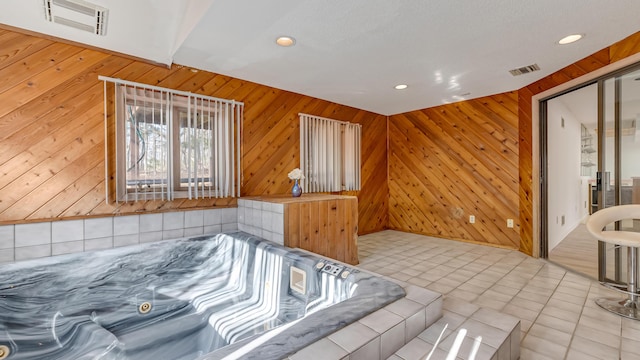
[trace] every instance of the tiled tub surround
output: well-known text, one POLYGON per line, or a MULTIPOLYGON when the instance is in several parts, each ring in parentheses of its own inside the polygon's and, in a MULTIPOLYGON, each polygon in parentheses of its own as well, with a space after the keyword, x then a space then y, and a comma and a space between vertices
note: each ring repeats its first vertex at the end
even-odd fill
POLYGON ((238 199, 237 217, 238 225, 238 229, 248 233, 284 246, 284 204, 280 203, 276 203, 243 199, 238 199))
POLYGON ((389 278, 403 286, 407 296, 312 344, 289 357, 290 360, 375 360, 379 359, 402 360, 424 360, 437 343, 430 360, 438 360, 446 358, 460 329, 465 329, 467 333, 455 359, 468 359, 476 337, 483 336, 474 360, 517 360, 520 356, 520 319, 491 309, 485 309, 458 299, 443 299, 441 294, 413 285, 389 278), (441 333, 444 333, 439 343, 436 341, 441 333))
POLYGON ((443 300, 443 317, 396 352, 388 360, 423 360, 433 351, 431 359, 445 359, 451 350, 454 340, 462 329, 466 329, 466 334, 455 359, 469 359, 474 345, 479 340, 479 346, 476 353, 475 360, 516 360, 520 358, 520 320, 513 316, 501 313, 492 309, 483 308, 457 299, 453 298, 443 300), (438 343, 437 339, 442 332, 442 337, 438 343))
MULTIPOLYGON (((232 358, 255 359, 280 359, 354 321, 402 297, 405 291, 397 284, 354 268, 347 268, 329 273, 325 265, 339 265, 301 251, 291 250, 241 232, 161 242, 80 254, 73 254, 0 265, 0 283, 3 288, 0 300, 0 344, 10 348, 10 360, 33 358, 64 359, 100 356, 104 359, 144 359, 167 358, 173 359, 218 358, 228 355, 232 358), (307 277, 290 276, 293 267, 300 269, 307 277)), ((417 322, 416 335, 428 314, 422 311, 416 320, 407 320, 407 324, 417 322)), ((399 311, 403 311, 404 305, 398 304, 399 311)))
POLYGON ((237 208, 232 208, 213 209, 169 212, 148 214, 93 218, 77 220, 68 220, 0 226, 0 263, 24 260, 71 253, 104 249, 177 238, 237 230, 237 208))
POLYGON ((386 359, 409 342, 442 317, 442 296, 437 293, 404 283, 406 296, 384 307, 322 339, 306 347, 288 358, 292 360, 338 360, 342 359, 357 360, 371 360, 386 359))

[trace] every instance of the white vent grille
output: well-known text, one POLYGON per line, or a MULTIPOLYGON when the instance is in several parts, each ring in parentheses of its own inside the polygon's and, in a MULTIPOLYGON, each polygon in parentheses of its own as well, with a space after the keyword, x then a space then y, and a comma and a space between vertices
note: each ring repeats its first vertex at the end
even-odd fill
POLYGON ((532 65, 510 70, 511 75, 516 76, 517 76, 521 75, 540 70, 540 66, 536 64, 532 64, 532 65))
POLYGON ((107 9, 82 0, 43 0, 45 18, 47 21, 74 28, 103 36, 106 35, 106 29, 108 13, 107 9))

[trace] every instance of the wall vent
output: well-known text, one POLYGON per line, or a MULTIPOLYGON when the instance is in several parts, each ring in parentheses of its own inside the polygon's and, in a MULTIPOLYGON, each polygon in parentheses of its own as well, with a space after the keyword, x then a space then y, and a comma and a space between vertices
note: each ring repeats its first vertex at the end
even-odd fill
POLYGON ((107 9, 91 3, 81 0, 43 0, 45 18, 47 21, 75 28, 84 31, 103 36, 106 35, 106 29, 108 13, 107 9))
POLYGON ((540 66, 536 64, 532 64, 527 66, 515 69, 510 70, 511 75, 516 76, 540 70, 540 66))

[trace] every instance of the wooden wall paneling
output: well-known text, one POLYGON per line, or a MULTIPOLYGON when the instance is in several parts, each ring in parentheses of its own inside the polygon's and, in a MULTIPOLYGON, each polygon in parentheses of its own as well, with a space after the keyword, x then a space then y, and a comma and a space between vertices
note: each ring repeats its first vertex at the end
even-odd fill
POLYGON ((340 214, 341 214, 344 220, 337 224, 340 228, 341 236, 337 245, 338 258, 349 259, 344 261, 351 264, 357 264, 357 259, 353 262, 352 256, 357 256, 357 254, 351 252, 353 249, 352 244, 354 240, 349 237, 355 234, 354 227, 355 227, 353 213, 355 209, 355 204, 351 201, 347 200, 342 203, 340 207, 342 207, 340 214))
MULTIPOLYGON (((177 89, 181 85, 187 83, 197 75, 193 72, 187 68, 174 65, 170 70, 167 76, 157 83, 157 87, 158 86, 171 89, 177 89)), ((193 88, 188 88, 184 90, 194 92, 195 92, 193 88)))
POLYGON ((302 235, 300 230, 297 225, 300 223, 302 214, 301 203, 293 203, 287 205, 287 210, 285 214, 285 222, 284 231, 288 236, 288 240, 291 247, 296 247, 301 248, 301 239, 302 235))
POLYGON ((362 116, 356 120, 362 124, 362 139, 361 190, 358 196, 358 212, 359 216, 358 223, 359 234, 365 234, 382 230, 379 224, 388 224, 388 206, 387 161, 387 151, 386 144, 387 142, 386 117, 380 115, 370 120, 362 116))
MULTIPOLYGON (((266 98, 256 102, 257 106, 246 109, 244 124, 245 144, 245 151, 248 156, 251 151, 261 151, 255 147, 260 145, 265 137, 274 137, 285 129, 293 126, 298 116, 295 110, 302 107, 313 99, 310 98, 286 92, 275 92, 266 98)), ((252 156, 259 155, 257 153, 252 156)))
POLYGON ((345 208, 345 217, 347 220, 345 226, 347 230, 343 232, 344 236, 341 240, 341 244, 343 244, 344 248, 345 257, 347 257, 347 263, 352 264, 358 264, 357 243, 358 226, 357 205, 357 199, 346 201, 345 208), (351 238, 355 235, 355 239, 351 238))
POLYGON ((435 176, 421 164, 418 158, 411 155, 394 153, 392 159, 402 164, 394 167, 390 183, 390 192, 394 211, 401 211, 395 222, 390 221, 390 225, 399 230, 406 228, 412 232, 461 239, 472 239, 475 234, 471 234, 463 227, 457 226, 456 222, 449 219, 449 213, 459 204, 469 200, 461 198, 461 194, 453 192, 449 188, 439 176, 435 176), (408 188, 415 191, 407 191, 408 188))
POLYGON ((334 252, 330 253, 329 256, 336 259, 345 259, 346 251, 346 245, 345 243, 348 235, 349 229, 348 227, 349 215, 347 212, 347 201, 341 201, 337 206, 336 212, 337 214, 337 222, 334 223, 335 231, 336 235, 335 240, 331 241, 334 243, 334 252))
MULTIPOLYGON (((390 191, 393 210, 402 212, 395 218, 400 221, 390 221, 390 226, 403 231, 407 226, 409 231, 413 232, 450 238, 471 240, 482 237, 482 233, 475 227, 468 227, 460 226, 455 220, 450 218, 452 212, 458 207, 467 209, 466 215, 470 213, 480 213, 478 207, 478 200, 467 197, 465 193, 455 191, 447 178, 437 173, 442 164, 436 157, 431 161, 424 161, 431 156, 426 153, 422 154, 422 161, 411 151, 406 151, 402 153, 398 152, 392 154, 394 167, 391 174, 390 191), (410 192, 406 189, 419 190, 410 192)), ((393 144, 392 149, 401 149, 403 142, 393 144)), ((467 221, 462 217, 460 221, 467 221)))
POLYGON ((417 208, 411 198, 407 197, 405 192, 396 190, 395 187, 401 187, 396 183, 390 183, 390 193, 393 195, 390 201, 389 228, 391 229, 421 234, 427 234, 427 232, 422 229, 427 226, 433 230, 430 233, 434 236, 438 236, 445 237, 440 229, 437 224, 431 223, 431 217, 425 217, 421 219, 417 219, 416 217, 418 213, 417 208), (402 228, 398 225, 396 224, 402 224, 402 228), (394 194, 395 189, 398 195, 394 194), (440 235, 435 235, 434 231, 440 235))
MULTIPOLYGON (((436 142, 435 147, 444 150, 442 161, 452 160, 449 167, 449 172, 460 172, 451 179, 455 182, 464 179, 464 183, 473 194, 481 195, 487 189, 491 189, 492 197, 499 201, 492 204, 499 207, 501 211, 508 212, 509 206, 515 202, 516 197, 508 199, 508 185, 492 173, 499 170, 499 159, 491 164, 491 160, 498 151, 492 151, 490 147, 472 146, 470 137, 461 135, 465 130, 456 128, 466 128, 466 134, 471 134, 471 126, 461 124, 457 127, 451 126, 455 118, 450 111, 446 114, 448 119, 439 118, 436 122, 437 127, 430 130, 432 131, 442 130, 442 136, 435 136, 431 140, 436 142), (462 151, 461 146, 465 151, 462 151)), ((430 121, 417 121, 416 124, 430 124, 430 121)), ((428 115, 439 117, 439 112, 433 112, 428 115)), ((444 173, 445 178, 450 174, 444 173)), ((515 179, 513 182, 515 187, 515 179)))
POLYGON ((517 94, 509 93, 391 116, 389 120, 389 192, 390 196, 389 215, 389 226, 396 229, 436 236, 485 243, 508 248, 519 248, 519 237, 516 229, 506 229, 506 218, 517 219, 518 194, 517 125, 517 94), (468 215, 476 215, 476 224, 468 224, 468 215))
POLYGON ((90 168, 90 164, 84 164, 83 168, 78 169, 82 171, 85 167, 89 169, 86 173, 82 173, 76 180, 60 190, 61 187, 57 189, 47 187, 48 193, 35 193, 34 196, 50 196, 49 200, 26 217, 27 220, 49 218, 57 218, 66 212, 68 208, 72 206, 77 201, 76 199, 81 198, 89 192, 94 184, 99 183, 104 180, 104 166, 102 162, 98 162, 96 165, 90 168))
POLYGON ((16 107, 19 107, 28 103, 47 91, 67 81, 69 77, 73 77, 78 75, 84 70, 86 66, 90 66, 106 59, 108 55, 99 52, 88 50, 83 50, 73 56, 64 60, 55 66, 51 67, 40 73, 34 75, 27 81, 22 82, 19 86, 15 86, 1 94, 4 106, 0 109, 0 117, 5 115, 16 107))
POLYGON ((0 85, 0 102, 10 105, 0 109, 0 184, 1 211, 18 208, 30 192, 52 195, 24 208, 19 219, 17 213, 0 212, 0 223, 8 223, 89 216, 235 205, 236 199, 177 200, 172 202, 152 201, 118 204, 106 201, 104 186, 111 186, 98 176, 100 167, 105 165, 102 154, 95 153, 97 163, 84 171, 84 177, 56 181, 54 188, 60 192, 54 194, 39 189, 55 175, 41 172, 47 163, 54 173, 65 172, 66 167, 82 171, 75 163, 79 155, 67 153, 78 148, 78 142, 97 136, 104 140, 103 84, 96 78, 101 75, 223 98, 231 98, 246 103, 243 133, 243 165, 242 194, 247 195, 289 193, 292 185, 286 175, 292 168, 299 166, 298 112, 363 123, 363 187, 361 192, 350 192, 360 197, 359 206, 361 210, 360 229, 375 231, 384 229, 388 218, 386 192, 386 149, 372 145, 386 142, 385 117, 345 106, 221 75, 177 65, 167 68, 71 44, 67 44, 3 29, 0 38, 0 77, 8 79, 0 85), (11 196, 5 194, 19 187, 11 196), (96 129, 89 135, 87 128, 96 129))
POLYGON ((492 137, 499 141, 501 146, 506 148, 517 154, 518 130, 517 132, 518 120, 518 107, 517 92, 510 92, 483 98, 479 101, 473 102, 461 102, 456 104, 462 109, 462 113, 474 120, 492 137), (485 121, 487 117, 492 121, 485 121))
POLYGON ((176 90, 185 91, 189 91, 202 94, 203 89, 205 85, 215 78, 215 74, 209 72, 203 71, 197 71, 194 76, 188 79, 175 87, 176 90))
MULTIPOLYGON (((0 127, 8 129, 2 139, 4 145, 8 147, 8 152, 0 154, 0 164, 30 148, 37 142, 49 137, 50 133, 62 130, 69 125, 70 119, 74 120, 77 116, 84 116, 84 112, 89 108, 97 106, 97 101, 102 101, 102 86, 93 82, 91 87, 86 87, 74 82, 67 85, 70 89, 77 86, 78 90, 70 91, 74 96, 70 97, 57 97, 57 94, 46 94, 44 99, 38 99, 28 111, 15 111, 0 119, 0 127), (50 103, 53 99, 60 102, 51 111, 44 110, 51 107, 50 103), (15 124, 22 116, 30 116, 23 123, 15 124)), ((47 152, 46 148, 37 150, 47 152)))
POLYGON ((298 108, 309 102, 310 98, 289 93, 285 93, 275 99, 274 104, 275 111, 266 112, 257 116, 253 121, 245 118, 245 142, 243 158, 244 164, 245 180, 243 186, 243 193, 247 195, 274 194, 289 193, 292 185, 286 174, 294 168, 299 166, 299 131, 298 108))
POLYGON ((83 153, 79 151, 86 151, 90 145, 102 136, 102 131, 95 126, 91 127, 86 121, 91 115, 100 116, 101 110, 94 107, 93 111, 84 114, 71 124, 86 132, 85 138, 79 138, 72 133, 62 130, 53 136, 33 144, 33 151, 26 154, 33 154, 40 157, 34 159, 26 157, 22 153, 2 165, 3 175, 0 179, 0 185, 7 193, 0 205, 0 212, 18 201, 20 197, 33 190, 49 178, 77 159, 83 153), (38 158, 43 159, 36 163, 38 158))
MULTIPOLYGON (((468 170, 470 176, 486 187, 493 187, 498 190, 493 196, 505 205, 505 210, 517 202, 517 196, 507 191, 510 187, 515 188, 517 181, 515 177, 517 166, 517 152, 511 152, 502 146, 503 141, 497 141, 487 132, 483 132, 480 127, 468 126, 469 121, 460 121, 459 114, 454 112, 444 113, 433 112, 429 114, 435 119, 436 123, 448 136, 443 136, 440 148, 444 147, 453 150, 448 153, 464 168, 468 170), (458 151, 461 147, 466 151, 458 151)), ((457 105, 456 109, 463 109, 457 105)))
POLYGON ((233 78, 219 74, 214 74, 214 76, 211 80, 201 87, 202 94, 208 95, 215 94, 219 88, 223 86, 233 78))
POLYGON ((519 145, 519 211, 520 233, 520 245, 519 250, 524 253, 529 255, 533 255, 533 200, 532 156, 533 156, 532 139, 531 98, 533 94, 527 88, 519 90, 519 134, 520 138, 519 145))
POLYGON ((11 141, 10 152, 0 152, 0 165, 10 156, 14 156, 24 151, 32 144, 28 141, 23 141, 22 138, 39 136, 41 138, 48 136, 48 131, 54 131, 68 124, 70 118, 74 118, 92 104, 102 100, 102 86, 96 82, 99 72, 119 69, 132 62, 129 60, 112 57, 99 64, 89 68, 83 73, 48 91, 32 101, 26 106, 20 107, 0 118, 0 139, 4 141, 0 145, 8 145, 7 141, 11 141), (99 90, 90 92, 91 88, 99 90), (20 137, 14 136, 18 132, 20 137))
POLYGON ((612 63, 620 60, 640 52, 640 32, 636 32, 628 37, 610 46, 607 50, 608 50, 609 62, 612 63))
POLYGON ((58 43, 54 43, 49 46, 36 53, 30 55, 19 62, 11 64, 2 69, 7 73, 0 85, 0 94, 22 83, 25 83, 35 75, 50 69, 52 64, 59 64, 81 52, 82 48, 71 47, 58 43))
MULTIPOLYGON (((70 124, 89 137, 87 138, 78 138, 77 134, 66 132, 63 128, 60 135, 60 147, 52 154, 45 153, 35 162, 25 161, 21 164, 9 164, 17 167, 8 169, 7 164, 3 165, 2 188, 4 194, 0 203, 0 219, 7 215, 3 212, 9 207, 19 203, 20 199, 43 184, 50 178, 78 159, 103 137, 102 129, 98 126, 93 126, 86 122, 87 118, 83 116, 70 124), (5 183, 4 179, 11 180, 5 183)), ((101 116, 101 108, 94 106, 93 113, 89 112, 87 117, 96 116, 101 116)), ((54 138, 43 139, 42 147, 37 143, 33 145, 35 150, 51 144, 49 140, 54 138)), ((49 199, 41 199, 45 201, 49 199)))
POLYGON ((333 247, 333 251, 330 256, 340 259, 345 257, 346 250, 345 247, 344 240, 346 237, 346 233, 350 230, 346 227, 347 215, 345 205, 344 203, 339 203, 336 210, 337 220, 334 233, 336 233, 335 239, 337 239, 333 247))
MULTIPOLYGON (((255 92, 250 96, 245 99, 245 125, 247 120, 253 122, 258 121, 262 121, 275 111, 281 107, 283 103, 282 98, 291 98, 293 94, 273 88, 263 88, 255 92)), ((247 141, 255 141, 260 139, 252 136, 248 136, 247 141)), ((259 129, 254 123, 252 127, 255 130, 259 129)), ((305 97, 298 95, 300 99, 305 97)))
POLYGON ((0 36, 0 44, 4 44, 0 51, 0 69, 17 62, 51 44, 51 41, 44 39, 26 37, 15 32, 8 31, 4 31, 0 36))
POLYGON ((137 73, 131 74, 131 77, 124 78, 122 79, 127 80, 155 86, 162 86, 161 84, 162 80, 169 76, 174 70, 175 72, 175 67, 170 68, 162 67, 152 67, 147 71, 143 73, 137 73))
POLYGON ((310 233, 312 217, 310 209, 310 205, 308 202, 300 203, 300 223, 293 225, 297 226, 297 230, 300 234, 299 241, 299 247, 303 249, 310 249, 312 244, 311 234, 310 233), (300 224, 304 224, 307 226, 300 226, 300 224))
MULTIPOLYGON (((319 209, 320 234, 331 234, 331 227, 336 225, 329 222, 329 214, 331 211, 332 203, 329 201, 322 203, 323 206, 319 209)), ((319 253, 326 256, 329 251, 329 244, 330 242, 326 235, 319 237, 320 244, 318 245, 319 253)))
MULTIPOLYGON (((337 200, 329 200, 327 206, 327 223, 333 225, 327 228, 327 233, 334 239, 340 239, 341 233, 341 229, 339 225, 342 219, 338 205, 337 200)), ((338 252, 337 246, 339 245, 337 241, 328 241, 324 247, 326 256, 334 258, 337 256, 338 252)))
MULTIPOLYGON (((104 144, 101 140, 97 143, 86 141, 92 145, 86 150, 80 153, 81 155, 76 158, 61 169, 57 171, 49 170, 45 164, 42 168, 52 176, 47 176, 47 180, 42 182, 38 187, 23 196, 11 206, 7 208, 0 213, 0 217, 4 218, 23 219, 28 219, 31 214, 41 206, 43 201, 47 201, 53 197, 58 193, 68 187, 70 182, 75 182, 85 173, 87 168, 91 168, 99 164, 104 153, 104 144)), ((14 190, 23 194, 23 190, 19 188, 14 190)))
POLYGON ((417 133, 407 118, 401 118, 395 117, 390 125, 390 179, 389 183, 390 201, 390 214, 400 211, 395 217, 395 221, 390 220, 390 227, 400 230, 407 228, 410 232, 437 234, 448 237, 455 228, 447 226, 445 218, 439 216, 443 206, 447 208, 449 204, 454 204, 459 201, 458 195, 450 191, 446 184, 440 182, 447 180, 433 175, 442 164, 429 149, 425 149, 426 144, 414 137, 409 141, 408 133, 417 133), (412 189, 416 196, 409 194, 412 189), (398 135, 399 131, 404 135, 398 135))
MULTIPOLYGON (((322 251, 323 246, 320 244, 330 239, 320 239, 321 220, 320 213, 321 206, 321 202, 316 201, 308 203, 309 221, 307 225, 307 229, 304 231, 308 233, 309 241, 309 249, 313 249, 313 251, 319 254, 324 255, 322 251)), ((305 227, 303 222, 303 225, 300 227, 305 227)))

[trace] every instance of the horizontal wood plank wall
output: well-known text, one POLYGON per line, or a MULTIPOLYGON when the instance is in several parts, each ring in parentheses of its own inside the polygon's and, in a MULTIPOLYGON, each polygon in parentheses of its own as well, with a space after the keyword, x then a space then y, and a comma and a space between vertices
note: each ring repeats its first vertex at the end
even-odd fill
POLYGON ((389 120, 389 228, 440 237, 484 243, 502 247, 519 248, 518 199, 518 100, 516 92, 502 94, 391 116, 389 120), (507 218, 515 219, 515 228, 506 228, 507 218), (475 215, 476 224, 469 224, 469 215, 475 215))
POLYGON ((359 196, 361 233, 377 231, 386 228, 387 214, 386 152, 384 145, 386 136, 386 117, 345 106, 205 71, 192 72, 189 68, 175 65, 170 69, 107 53, 6 30, 0 30, 0 147, 0 224, 7 224, 43 220, 222 206, 235 206, 236 199, 156 201, 136 202, 116 206, 105 202, 104 125, 103 83, 97 79, 101 75, 206 95, 237 100, 245 103, 243 135, 243 195, 285 194, 292 188, 286 173, 299 165, 299 112, 361 123, 363 127, 363 146, 362 191, 348 194, 359 196))
POLYGON ((533 96, 610 64, 640 52, 640 31, 577 62, 523 88, 518 91, 518 117, 520 142, 519 147, 519 175, 520 179, 519 190, 519 221, 521 225, 520 232, 520 251, 529 255, 533 255, 533 226, 534 228, 533 217, 534 210, 533 206, 534 196, 540 196, 533 191, 533 181, 532 176, 533 172, 532 129, 533 121, 540 121, 532 118, 532 100, 533 96))

